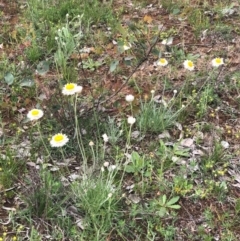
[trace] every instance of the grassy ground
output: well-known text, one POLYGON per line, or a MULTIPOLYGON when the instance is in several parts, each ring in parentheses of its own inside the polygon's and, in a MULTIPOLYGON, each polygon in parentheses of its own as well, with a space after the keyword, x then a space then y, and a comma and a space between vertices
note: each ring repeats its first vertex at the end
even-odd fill
POLYGON ((207 0, 203 1, 195 0, 124 1, 120 0, 113 1, 83 0, 14 1, 0 0, 1 27, 0 40, 0 187, 0 240, 63 240, 104 241, 117 240, 181 240, 188 241, 207 240, 236 241, 240 239, 240 191, 240 158, 240 62, 239 58, 240 40, 239 1, 207 0))

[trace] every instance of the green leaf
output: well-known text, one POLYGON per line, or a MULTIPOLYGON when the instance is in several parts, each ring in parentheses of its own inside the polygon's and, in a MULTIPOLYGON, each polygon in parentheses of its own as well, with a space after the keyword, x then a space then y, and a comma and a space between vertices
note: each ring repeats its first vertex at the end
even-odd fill
POLYGON ((191 149, 188 148, 187 149, 179 150, 175 150, 174 153, 176 155, 184 157, 188 157, 191 155, 187 152, 191 149))
POLYGON ((8 85, 12 85, 14 81, 14 77, 11 73, 7 73, 4 77, 5 81, 8 85))
POLYGON ((237 199, 235 205, 235 210, 238 214, 240 211, 240 199, 237 199))
POLYGON ((140 157, 138 153, 134 151, 133 151, 131 155, 132 162, 133 161, 135 161, 140 159, 140 157))
POLYGON ((167 198, 165 194, 162 196, 162 205, 165 205, 166 203, 167 198))
POLYGON ((124 46, 124 41, 122 40, 118 40, 117 45, 117 46, 121 48, 122 47, 124 46))
POLYGON ((172 198, 167 202, 167 206, 169 206, 177 202, 178 202, 178 201, 180 197, 178 196, 172 198))
POLYGON ((139 171, 144 168, 145 165, 143 164, 145 164, 143 159, 139 159, 135 161, 137 162, 133 163, 135 164, 135 168, 139 171))
POLYGON ((168 206, 168 208, 176 209, 180 209, 182 207, 179 205, 170 205, 172 206, 168 206))
POLYGON ((130 165, 128 165, 125 167, 125 171, 128 173, 134 173, 135 171, 134 167, 130 165))
POLYGON ((129 56, 124 58, 124 62, 127 66, 131 66, 132 62, 131 60, 135 58, 131 56, 129 56))
POLYGON ((144 177, 149 177, 153 174, 152 173, 151 171, 147 171, 144 173, 144 177))
POLYGON ((152 54, 158 57, 159 59, 162 55, 161 52, 159 52, 161 51, 156 48, 155 47, 152 51, 152 54))
POLYGON ((117 67, 119 63, 119 61, 117 60, 113 60, 115 61, 111 62, 110 67, 110 72, 113 72, 117 67))
POLYGON ((166 208, 165 207, 161 207, 159 211, 155 212, 161 217, 163 217, 167 212, 166 208))
POLYGON ((20 86, 23 87, 30 87, 34 86, 35 83, 34 80, 30 79, 24 79, 20 82, 20 86))
POLYGON ((37 72, 41 75, 42 75, 46 74, 49 70, 50 63, 47 61, 44 61, 40 62, 37 66, 37 72))
POLYGON ((174 8, 172 14, 175 15, 179 14, 180 13, 180 9, 179 8, 175 8, 175 10, 174 8))

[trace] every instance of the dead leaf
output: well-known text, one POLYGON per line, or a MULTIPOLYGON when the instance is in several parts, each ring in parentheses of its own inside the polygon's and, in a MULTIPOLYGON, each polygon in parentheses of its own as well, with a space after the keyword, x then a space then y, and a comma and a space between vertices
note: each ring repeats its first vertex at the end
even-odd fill
POLYGON ((27 162, 26 164, 31 167, 36 167, 36 163, 32 162, 27 162))
POLYGON ((229 148, 229 143, 225 141, 221 141, 222 148, 223 146, 225 149, 229 148))
POLYGON ((131 133, 131 137, 134 139, 138 138, 140 134, 140 132, 138 131, 134 131, 131 133))
POLYGON ((162 95, 157 95, 153 97, 154 102, 159 103, 161 103, 162 95))
POLYGON ((170 135, 168 131, 164 131, 164 132, 158 135, 158 137, 159 139, 170 138, 170 135))
POLYGON ((143 19, 143 21, 149 24, 151 24, 153 20, 151 16, 147 15, 145 15, 143 19))
POLYGON ((232 186, 240 188, 240 184, 238 183, 236 184, 232 184, 232 186))
POLYGON ((14 30, 10 33, 12 38, 12 39, 17 40, 17 32, 18 31, 14 30))
POLYGON ((51 168, 50 167, 50 171, 54 172, 59 170, 61 168, 59 168, 55 166, 51 168))
POLYGON ((182 131, 183 129, 181 124, 177 122, 175 122, 175 126, 179 129, 178 130, 182 131))
POLYGON ((200 150, 194 150, 193 153, 193 155, 198 155, 203 156, 204 154, 204 152, 200 150))
POLYGON ((41 75, 37 74, 35 74, 35 78, 34 79, 37 86, 37 89, 38 87, 40 91, 45 94, 47 100, 50 99, 51 93, 49 89, 45 86, 43 77, 41 75))
MULTIPOLYGON (((110 43, 106 45, 106 49, 109 50, 113 48, 114 46, 115 41, 114 43, 110 43)), ((113 39, 113 41, 114 41, 114 40, 113 39)), ((117 44, 117 43, 116 42, 116 44, 117 44)))
POLYGON ((141 199, 140 198, 138 195, 134 194, 130 194, 128 197, 131 202, 135 204, 139 203, 141 199))
POLYGON ((193 138, 194 140, 195 141, 199 139, 201 139, 201 141, 204 137, 204 136, 203 132, 199 131, 197 131, 194 136, 193 138))
POLYGON ((15 213, 16 209, 15 208, 2 206, 2 209, 9 211, 14 211, 15 213))
POLYGON ((69 177, 71 181, 76 181, 74 180, 80 179, 81 176, 77 174, 74 173, 69 176, 69 177))
POLYGON ((194 141, 194 140, 190 138, 185 138, 187 139, 183 139, 181 142, 181 146, 187 147, 191 147, 193 145, 194 141))
POLYGON ((76 220, 76 225, 83 230, 84 230, 84 225, 83 220, 79 218, 79 219, 76 220))
POLYGON ((83 53, 79 54, 73 53, 70 57, 71 59, 78 60, 84 59, 88 58, 89 54, 90 53, 83 53))

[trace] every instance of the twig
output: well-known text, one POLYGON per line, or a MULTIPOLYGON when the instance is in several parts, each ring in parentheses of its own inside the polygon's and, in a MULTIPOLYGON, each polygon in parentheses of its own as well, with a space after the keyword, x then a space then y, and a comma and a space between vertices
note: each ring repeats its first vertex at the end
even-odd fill
POLYGON ((150 47, 145 55, 139 62, 130 74, 124 83, 120 86, 118 90, 108 98, 98 103, 97 107, 108 101, 118 94, 129 81, 130 79, 137 70, 148 58, 152 50, 156 45, 158 43, 160 34, 158 33, 157 37, 153 44, 150 47))
POLYGON ((2 191, 0 191, 0 194, 3 193, 10 191, 16 188, 18 186, 14 186, 14 187, 9 188, 2 191))

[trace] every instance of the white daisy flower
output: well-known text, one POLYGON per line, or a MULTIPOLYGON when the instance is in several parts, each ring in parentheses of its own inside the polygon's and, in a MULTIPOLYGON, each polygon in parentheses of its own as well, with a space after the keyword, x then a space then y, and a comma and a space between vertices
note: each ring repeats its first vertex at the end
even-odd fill
POLYGON ((131 116, 127 118, 129 119, 127 120, 128 124, 132 125, 136 122, 136 118, 135 118, 131 116))
POLYGON ((128 102, 132 102, 134 100, 134 96, 130 94, 128 95, 126 95, 125 100, 128 102))
POLYGON ((28 112, 27 116, 31 121, 40 119, 43 115, 43 111, 39 109, 32 109, 32 110, 28 112))
POLYGON ((65 85, 64 86, 62 90, 63 95, 74 95, 76 93, 80 93, 82 90, 82 86, 78 86, 77 84, 73 83, 68 83, 65 85))
POLYGON ((224 64, 223 59, 224 58, 214 58, 211 62, 213 67, 219 67, 219 66, 224 64))
POLYGON ((185 60, 183 64, 185 69, 190 70, 188 71, 193 71, 194 69, 194 65, 192 61, 190 60, 185 60))
POLYGON ((163 67, 167 65, 168 63, 168 61, 164 58, 160 58, 156 63, 157 66, 163 66, 163 67))
POLYGON ((61 147, 65 145, 69 140, 67 136, 65 134, 59 133, 55 135, 54 135, 50 141, 50 145, 53 147, 61 147))
POLYGON ((108 142, 109 138, 108 138, 107 134, 103 134, 102 137, 104 141, 104 142, 108 142))

